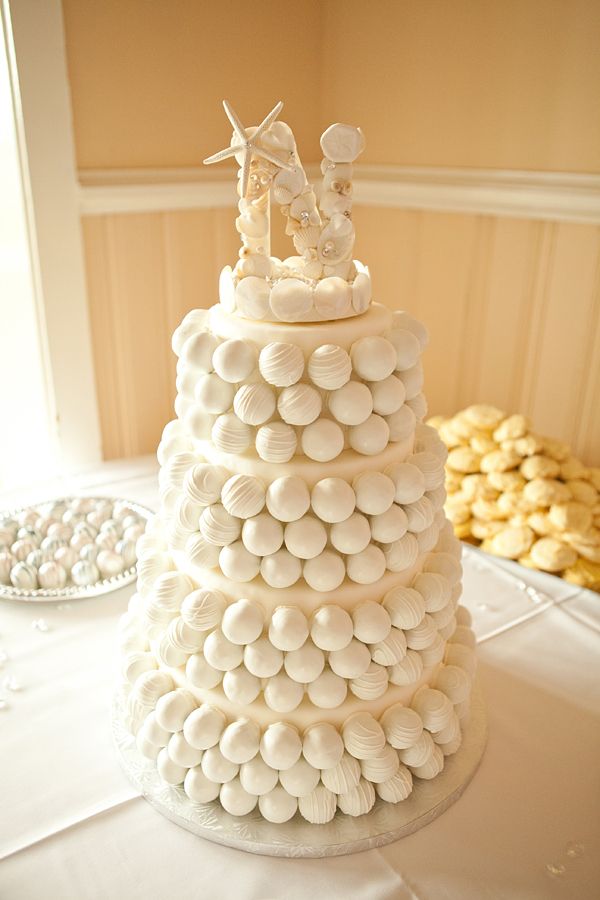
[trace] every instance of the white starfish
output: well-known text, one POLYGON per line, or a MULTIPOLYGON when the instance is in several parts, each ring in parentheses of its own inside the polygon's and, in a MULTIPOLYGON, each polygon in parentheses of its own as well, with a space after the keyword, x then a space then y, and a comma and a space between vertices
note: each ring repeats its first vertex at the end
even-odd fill
POLYGON ((273 153, 257 144, 258 139, 275 120, 283 107, 283 102, 279 101, 258 127, 253 135, 249 136, 236 113, 227 101, 223 99, 223 105, 227 116, 232 125, 239 142, 204 159, 204 164, 213 164, 234 156, 242 151, 244 155, 242 166, 241 187, 242 197, 245 197, 248 184, 252 155, 261 157, 281 168, 291 170, 295 168, 293 164, 285 162, 273 153))

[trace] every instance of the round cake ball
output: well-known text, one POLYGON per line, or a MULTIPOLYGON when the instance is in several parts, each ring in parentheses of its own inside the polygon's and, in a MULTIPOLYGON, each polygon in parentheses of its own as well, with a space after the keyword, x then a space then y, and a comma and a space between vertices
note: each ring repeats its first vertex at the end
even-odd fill
POLYGON ((344 445, 344 433, 338 424, 328 419, 319 419, 304 428, 301 439, 302 450, 306 456, 315 461, 324 462, 334 459, 342 452, 344 445))
POLYGON ((171 732, 176 732, 181 731, 188 716, 196 707, 196 701, 191 693, 182 689, 168 692, 160 697, 157 702, 155 711, 156 715, 156 720, 161 727, 171 732))
POLYGON ((238 774, 239 766, 226 759, 221 752, 219 746, 214 746, 206 750, 202 758, 201 765, 202 771, 209 780, 222 784, 231 780, 238 774))
POLYGON ((219 565, 225 576, 233 581, 245 582, 250 581, 259 573, 260 567, 260 558, 247 550, 241 540, 222 548, 219 555, 219 565))
POLYGON ((248 793, 258 796, 268 793, 274 788, 278 781, 278 771, 267 765, 259 754, 250 761, 241 765, 239 776, 241 784, 248 793))
POLYGON ((168 754, 167 748, 163 748, 159 753, 157 757, 157 770, 162 780, 167 783, 173 785, 177 785, 182 784, 188 771, 185 767, 178 765, 172 761, 168 754))
POLYGON ((352 370, 352 364, 349 356, 346 351, 335 345, 329 344, 317 348, 311 355, 308 362, 308 374, 315 385, 326 390, 337 390, 349 381, 352 370))
POLYGON ((263 557, 260 567, 260 572, 264 580, 269 586, 282 589, 289 587, 297 582, 302 573, 302 564, 297 558, 284 549, 282 549, 268 556, 263 557))
POLYGON ((215 371, 225 382, 238 383, 243 381, 250 376, 256 365, 256 352, 253 346, 242 340, 232 339, 225 341, 218 346, 213 354, 212 362, 215 371))
POLYGON ((224 413, 231 408, 234 396, 234 390, 233 386, 222 379, 215 372, 201 376, 196 385, 195 392, 195 398, 205 412, 216 414, 224 413))
POLYGON ((297 476, 284 476, 273 481, 267 489, 266 498, 267 507, 272 516, 282 522, 290 522, 298 520, 306 513, 310 506, 310 492, 305 482, 297 476))
POLYGON ((351 448, 364 455, 375 455, 383 451, 389 442, 390 432, 389 427, 385 419, 380 416, 372 413, 367 420, 361 424, 349 427, 348 437, 351 448))
POLYGON ((225 673, 223 677, 223 690, 228 699, 233 703, 246 706, 252 703, 258 696, 262 688, 260 679, 253 675, 242 665, 225 673))
POLYGON ((372 396, 373 406, 373 411, 378 414, 384 416, 397 412, 405 401, 405 390, 403 382, 393 374, 380 381, 371 383, 370 388, 372 396))
POLYGON ((282 770, 290 769, 300 758, 302 751, 302 741, 296 729, 290 725, 282 722, 278 722, 267 727, 260 742, 260 752, 263 759, 268 765, 275 769, 282 770))
POLYGON ((295 797, 300 797, 305 796, 313 791, 317 785, 320 779, 320 770, 311 764, 303 756, 290 768, 280 773, 280 780, 282 785, 288 793, 295 797))
MULTIPOLYGON (((60 564, 54 561, 43 562, 38 571, 38 578, 40 587, 45 588, 60 588, 64 587, 67 581, 67 572, 60 564)), ((104 557, 104 554, 109 554, 109 559, 104 558, 98 561, 98 566, 103 577, 111 577, 119 573, 123 568, 123 563, 119 555, 110 551, 102 551, 99 557, 104 557)))
POLYGON ((256 477, 249 475, 237 474, 227 480, 222 489, 221 498, 222 505, 232 515, 244 519, 249 519, 259 513, 263 509, 265 502, 265 489, 263 483, 256 477))
POLYGON ((300 559, 311 559, 319 555, 324 549, 327 542, 327 532, 321 521, 312 516, 308 515, 296 521, 286 525, 285 532, 285 543, 288 550, 292 555, 300 559))
POLYGON ((308 623, 304 614, 296 607, 287 607, 283 606, 277 608, 273 613, 269 629, 269 639, 273 645, 283 651, 290 651, 299 649, 305 642, 309 632, 308 623))
POLYGON ((228 640, 235 644, 249 644, 258 638, 262 632, 264 623, 264 617, 262 609, 256 601, 245 599, 240 599, 227 607, 223 616, 221 626, 223 633, 228 640))
POLYGON ((170 736, 167 746, 167 751, 170 758, 175 764, 186 768, 190 768, 199 764, 203 755, 203 751, 192 747, 185 738, 182 732, 177 732, 170 736))
POLYGON ((379 603, 375 601, 365 601, 356 607, 352 615, 354 626, 354 633, 357 639, 365 644, 369 644, 384 640, 389 635, 391 628, 391 619, 386 609, 379 603))
POLYGON ((255 444, 258 455, 265 461, 279 464, 287 462, 295 455, 297 444, 297 436, 293 427, 283 422, 276 421, 261 426, 257 431, 255 444))
POLYGON ((343 554, 350 554, 359 553, 367 547, 371 539, 371 532, 369 523, 365 516, 355 512, 348 518, 342 522, 338 523, 332 525, 330 531, 330 539, 333 546, 339 552, 343 554))
POLYGON ((340 734, 334 726, 328 723, 318 723, 308 727, 304 733, 303 742, 303 755, 307 762, 317 770, 335 767, 340 761, 344 752, 344 744, 340 734))
POLYGON ((222 671, 227 671, 235 668, 242 662, 243 654, 243 650, 241 646, 230 641, 225 636, 220 630, 216 630, 208 635, 203 646, 203 652, 207 662, 215 669, 222 671))
POLYGON ((387 473, 393 480, 395 487, 395 499, 397 503, 404 504, 414 503, 422 497, 425 491, 425 479, 422 471, 416 466, 409 463, 400 463, 390 468, 387 473))
POLYGON ((325 592, 334 590, 341 585, 345 578, 346 570, 343 559, 335 552, 326 550, 318 556, 308 560, 304 563, 303 572, 304 579, 310 587, 319 592, 325 592))
POLYGON ((345 425, 358 425, 367 420, 373 410, 373 400, 371 392, 365 384, 355 381, 350 381, 342 387, 330 393, 328 400, 329 410, 337 421, 345 425))
POLYGON ((271 418, 275 411, 276 405, 276 398, 272 389, 266 385, 261 383, 254 384, 244 384, 240 386, 235 395, 233 402, 234 411, 238 418, 246 424, 256 426, 263 424, 271 418))
POLYGON ((246 718, 242 718, 229 724, 222 733, 219 743, 219 747, 224 757, 231 762, 241 764, 249 761, 257 754, 260 741, 260 730, 256 722, 246 718))
POLYGON ((212 360, 213 354, 218 344, 217 339, 212 335, 207 332, 200 332, 189 337, 185 342, 181 350, 180 359, 183 363, 196 369, 198 372, 207 373, 212 371, 212 360))
POLYGON ((343 678, 349 679, 358 678, 366 672, 371 662, 371 654, 369 648, 363 643, 353 638, 347 646, 339 650, 329 652, 328 662, 333 672, 343 678))
POLYGON ((283 528, 280 522, 267 513, 262 513, 245 521, 242 530, 242 540, 247 550, 258 556, 265 556, 276 552, 281 546, 283 542, 283 528))
POLYGON ((304 696, 304 690, 303 685, 293 680, 285 672, 279 672, 278 674, 268 679, 267 683, 264 688, 264 698, 265 702, 270 709, 280 713, 285 713, 290 712, 297 708, 302 701, 304 696))
POLYGON ((281 785, 277 785, 273 790, 266 794, 260 796, 258 801, 261 814, 267 821, 277 824, 281 824, 289 820, 295 815, 298 805, 298 800, 290 795, 281 785))
POLYGON ((211 781, 205 775, 200 765, 188 769, 184 782, 184 791, 191 801, 195 803, 207 803, 216 799, 219 795, 221 786, 220 783, 211 781))
POLYGON ((370 527, 373 540, 382 543, 390 543, 401 538, 406 533, 408 526, 408 520, 406 514, 402 508, 396 504, 392 504, 388 510, 381 514, 370 517, 370 527))
POLYGON ((314 511, 321 520, 328 523, 342 522, 350 516, 354 510, 356 501, 354 490, 347 482, 340 478, 330 477, 321 480, 314 485, 311 494, 311 504, 314 511))
POLYGON ((299 347, 292 344, 275 342, 267 345, 261 350, 259 357, 259 369, 264 379, 270 384, 280 387, 287 387, 299 381, 304 371, 304 358, 299 347))
POLYGON ((186 676, 193 686, 201 688, 211 689, 217 686, 223 678, 223 672, 213 668, 206 660, 202 653, 197 653, 190 656, 186 665, 186 676))
POLYGON ((300 648, 292 651, 286 652, 284 660, 284 667, 287 674, 294 680, 301 684, 307 684, 319 677, 324 668, 325 662, 325 657, 323 653, 309 638, 300 648))
POLYGON ((337 605, 329 604, 316 610, 311 620, 311 637, 315 645, 323 650, 328 651, 340 650, 348 645, 352 639, 354 628, 352 620, 348 612, 337 605))
POLYGON ((418 362, 421 351, 421 346, 419 341, 415 335, 409 330, 398 328, 392 331, 389 336, 389 340, 393 345, 395 349, 397 358, 396 363, 396 370, 403 371, 411 368, 418 362))
POLYGON ((234 413, 225 413, 217 418, 212 428, 211 435, 214 445, 220 450, 225 453, 241 454, 247 449, 251 442, 252 438, 252 429, 247 425, 240 421, 234 413))
POLYGON ((346 680, 333 673, 329 667, 325 667, 321 675, 308 685, 307 691, 310 701, 316 706, 323 709, 332 709, 341 705, 346 698, 347 692, 347 684, 346 680))
POLYGON ((279 396, 277 407, 282 420, 291 425, 304 426, 314 422, 320 414, 322 405, 321 396, 314 388, 306 384, 298 383, 282 390, 279 396))
POLYGON ((416 426, 416 418, 414 412, 408 405, 404 404, 396 413, 386 417, 386 421, 388 425, 390 434, 389 439, 396 442, 405 440, 414 434, 416 426))
POLYGON ((360 584, 371 584, 379 580, 385 572, 386 566, 386 560, 383 551, 378 547, 371 543, 365 550, 347 557, 346 566, 348 577, 353 581, 360 584))
POLYGON ((249 793, 243 788, 239 777, 237 777, 222 785, 220 789, 219 798, 222 806, 230 815, 239 816, 243 816, 251 812, 255 807, 258 801, 257 796, 249 793))
POLYGON ((351 352, 352 365, 355 372, 366 381, 382 381, 394 372, 396 365, 396 352, 394 346, 385 338, 379 336, 363 337, 352 345, 351 352))
POLYGON ((244 648, 244 663, 249 672, 259 678, 269 678, 277 674, 280 670, 283 664, 283 653, 271 644, 267 637, 261 637, 244 648))
POLYGON ((365 472, 355 478, 353 485, 357 508, 362 512, 368 515, 378 515, 388 510, 394 501, 395 489, 394 482, 386 475, 380 472, 365 472))

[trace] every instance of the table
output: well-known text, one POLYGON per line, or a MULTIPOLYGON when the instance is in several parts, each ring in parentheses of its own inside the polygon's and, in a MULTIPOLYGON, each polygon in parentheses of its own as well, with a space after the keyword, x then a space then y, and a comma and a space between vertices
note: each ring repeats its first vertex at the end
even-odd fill
MULTIPOLYGON (((600 597, 544 575, 492 560, 470 547, 464 547, 464 601, 472 613, 479 642, 480 678, 488 704, 489 742, 481 767, 461 799, 431 825, 393 845, 351 856, 328 859, 280 859, 254 856, 202 841, 160 816, 135 792, 120 770, 111 743, 109 720, 111 699, 118 669, 114 629, 133 587, 87 601, 38 606, 3 602, 0 607, 0 694, 7 706, 0 710, 0 897, 4 900, 195 899, 209 900, 301 900, 324 897, 348 900, 456 900, 489 898, 596 898, 600 896, 600 597)), ((45 494, 77 492, 121 496, 155 507, 157 494, 155 461, 147 459, 107 464, 97 471, 48 485, 45 494)), ((24 503, 42 498, 38 486, 32 497, 22 496, 24 503)), ((18 498, 3 497, 3 508, 18 498)))

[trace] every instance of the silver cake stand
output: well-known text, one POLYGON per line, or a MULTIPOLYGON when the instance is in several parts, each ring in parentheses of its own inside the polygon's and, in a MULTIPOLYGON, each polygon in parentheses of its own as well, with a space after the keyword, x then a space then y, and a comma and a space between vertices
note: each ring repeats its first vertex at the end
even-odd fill
POLYGON ((415 779, 413 791, 405 801, 393 805, 378 800, 368 814, 354 818, 338 812, 329 824, 311 825, 297 813, 289 822, 277 826, 263 819, 257 809, 243 817, 230 816, 217 802, 201 805, 192 803, 181 788, 167 785, 159 778, 155 765, 140 754, 133 739, 123 726, 123 697, 119 693, 114 700, 112 712, 113 737, 123 770, 144 798, 160 813, 180 826, 210 841, 256 854, 285 857, 325 857, 346 855, 386 845, 418 830, 431 822, 457 801, 475 774, 483 755, 487 736, 487 722, 485 704, 477 682, 472 693, 470 719, 463 732, 463 741, 458 753, 447 758, 442 773, 430 781, 415 779))

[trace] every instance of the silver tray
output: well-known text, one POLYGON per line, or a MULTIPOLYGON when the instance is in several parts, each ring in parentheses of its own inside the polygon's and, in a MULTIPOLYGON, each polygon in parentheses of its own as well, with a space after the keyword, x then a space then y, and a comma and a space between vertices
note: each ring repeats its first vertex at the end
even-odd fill
MULTIPOLYGON (((91 585, 82 586, 71 584, 61 588, 39 588, 34 590, 20 589, 16 588, 11 585, 0 585, 0 600, 4 599, 24 602, 58 602, 90 598, 114 591, 132 583, 137 577, 135 564, 117 575, 102 579, 91 585)), ((96 501, 108 501, 112 503, 124 503, 146 521, 154 514, 152 510, 138 503, 119 497, 102 496, 89 498, 96 501)), ((4 510, 0 510, 0 517, 11 517, 31 508, 36 509, 55 502, 69 502, 81 497, 69 496, 54 498, 23 507, 4 510)), ((86 499, 88 495, 80 495, 86 499)))
POLYGON ((368 814, 354 818, 338 812, 329 824, 311 825, 297 813, 287 824, 275 825, 265 820, 257 810, 243 817, 230 816, 217 801, 207 804, 194 804, 187 797, 182 788, 170 786, 161 781, 154 763, 141 755, 137 749, 134 738, 127 732, 123 724, 124 699, 120 692, 113 701, 112 718, 113 738, 122 768, 143 797, 160 813, 178 825, 210 841, 256 854, 283 857, 324 857, 345 855, 382 846, 408 835, 427 825, 457 801, 475 774, 483 754, 487 737, 487 717, 481 690, 476 682, 472 695, 470 720, 464 729, 462 745, 456 754, 447 758, 442 773, 430 781, 415 779, 413 791, 405 801, 393 805, 379 800, 368 814))

